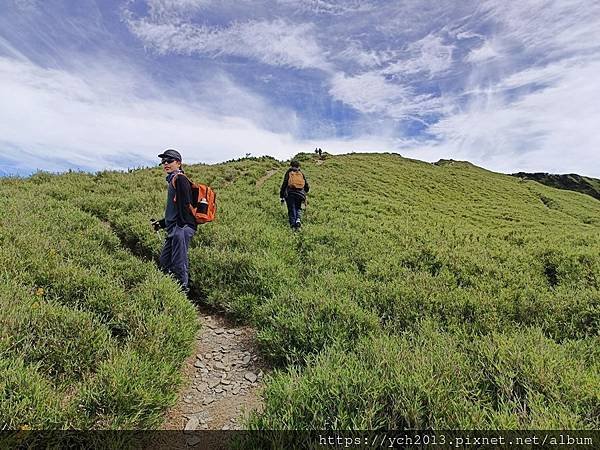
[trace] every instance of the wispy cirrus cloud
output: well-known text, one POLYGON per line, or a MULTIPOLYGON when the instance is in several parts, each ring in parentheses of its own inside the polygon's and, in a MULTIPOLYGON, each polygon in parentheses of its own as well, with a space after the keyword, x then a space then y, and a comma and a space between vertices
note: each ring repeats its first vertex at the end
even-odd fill
POLYGON ((497 0, 442 0, 438 2, 366 0, 81 0, 75 3, 64 0, 7 0, 0 15, 0 102, 15 105, 14 113, 0 112, 0 130, 5 148, 21 149, 21 155, 41 158, 44 143, 61 150, 55 154, 94 167, 103 167, 129 147, 141 155, 154 155, 153 142, 175 147, 172 136, 195 157, 208 161, 263 149, 265 153, 290 155, 301 148, 330 145, 329 151, 372 149, 398 151, 417 158, 430 159, 439 157, 465 159, 496 170, 572 171, 600 176, 596 125, 600 119, 600 83, 596 75, 600 58, 600 4, 583 0, 526 0, 508 3, 497 0))
POLYGON ((332 56, 334 60, 339 61, 343 64, 352 64, 369 69, 383 66, 391 61, 397 60, 398 56, 399 50, 393 50, 389 49, 385 50, 379 50, 366 48, 358 41, 350 40, 343 50, 332 56))
POLYGON ((377 7, 377 2, 366 0, 346 0, 342 1, 336 0, 275 0, 278 4, 292 8, 299 11, 315 14, 332 15, 336 16, 351 13, 367 12, 372 10, 377 7))
POLYGON ((387 66, 382 70, 382 74, 400 76, 409 75, 417 73, 423 73, 430 76, 443 72, 449 69, 454 61, 452 57, 454 46, 445 44, 441 36, 430 34, 421 39, 408 45, 402 57, 396 62, 387 66))
POLYGON ((500 57, 502 55, 502 51, 497 47, 497 44, 489 40, 485 40, 481 46, 470 51, 470 53, 465 57, 464 61, 471 63, 479 63, 500 57))
POLYGON ((484 0, 480 7, 484 18, 494 21, 497 26, 497 35, 519 47, 527 53, 552 52, 549 56, 556 57, 566 57, 568 53, 600 48, 600 43, 598 39, 598 25, 600 21, 600 5, 596 2, 588 2, 580 0, 566 0, 558 2, 550 0, 526 0, 515 3, 500 2, 495 0, 484 0))
POLYGON ((149 16, 156 20, 167 18, 182 18, 189 14, 197 12, 203 8, 208 7, 214 4, 214 0, 147 0, 149 16))
POLYGON ((357 76, 349 77, 340 74, 333 81, 333 85, 330 92, 333 97, 346 103, 365 113, 371 113, 384 112, 388 106, 399 103, 408 106, 407 100, 410 95, 410 89, 405 87, 398 86, 386 81, 383 77, 376 73, 368 72, 357 76))
POLYGON ((415 94, 410 86, 388 81, 380 72, 367 72, 360 75, 349 77, 339 74, 332 80, 332 86, 330 90, 332 97, 350 105, 364 113, 377 114, 383 114, 392 118, 401 119, 420 116, 436 112, 441 108, 440 100, 430 95, 421 95, 415 94))
POLYGON ((266 154, 283 159, 302 151, 309 151, 317 145, 323 146, 332 152, 343 152, 354 144, 356 150, 389 148, 392 141, 385 137, 361 136, 357 139, 300 139, 294 135, 299 121, 294 111, 274 107, 266 100, 247 91, 224 74, 217 74, 212 79, 195 85, 196 98, 192 101, 185 91, 159 89, 145 74, 114 60, 91 61, 79 72, 43 68, 31 62, 0 57, 0 96, 7 108, 0 109, 0 162, 4 175, 27 174, 36 169, 59 171, 69 168, 84 170, 122 169, 156 164, 157 154, 165 148, 174 147, 181 151, 187 163, 200 162, 217 162, 239 157, 247 153, 257 156, 266 154))
POLYGON ((233 22, 225 26, 196 25, 188 22, 165 20, 163 15, 158 22, 147 19, 127 19, 130 29, 144 44, 162 54, 171 53, 179 53, 188 55, 199 54, 215 58, 221 56, 239 56, 249 58, 265 64, 303 69, 308 68, 328 69, 329 65, 324 56, 324 52, 313 38, 314 28, 310 23, 291 23, 282 19, 268 20, 251 20, 240 22, 233 22))
POLYGON ((242 155, 247 152, 284 154, 298 151, 301 145, 293 139, 291 133, 275 133, 266 130, 256 122, 277 121, 287 123, 286 128, 292 131, 295 118, 292 112, 274 111, 263 101, 242 90, 225 77, 210 82, 210 91, 218 87, 221 94, 233 94, 235 104, 221 104, 222 114, 203 107, 203 102, 191 103, 171 92, 154 91, 151 98, 146 90, 133 91, 123 80, 130 79, 140 86, 149 82, 142 74, 128 72, 131 68, 121 67, 114 61, 104 61, 88 72, 75 74, 55 69, 45 69, 30 63, 0 58, 0 97, 8 107, 0 111, 0 141, 5 149, 18 148, 27 150, 3 152, 3 161, 10 161, 10 167, 57 169, 61 167, 78 167, 86 169, 122 168, 155 163, 157 152, 167 147, 180 148, 188 161, 218 161, 242 155), (235 114, 237 110, 252 115, 253 119, 235 114), (99 70, 101 66, 111 67, 110 72, 99 70))
POLYGON ((600 106, 590 98, 598 98, 599 83, 589 82, 600 69, 600 61, 593 63, 570 67, 557 63, 538 69, 528 69, 513 75, 493 89, 486 92, 482 90, 470 100, 464 110, 441 120, 429 129, 444 143, 443 148, 462 157, 501 171, 514 171, 517 166, 524 170, 539 171, 540 167, 553 172, 575 172, 593 174, 600 173, 600 158, 596 149, 600 148, 600 135, 591 132, 600 116, 600 106), (513 101, 507 91, 527 84, 532 81, 547 83, 545 87, 522 95, 513 101))

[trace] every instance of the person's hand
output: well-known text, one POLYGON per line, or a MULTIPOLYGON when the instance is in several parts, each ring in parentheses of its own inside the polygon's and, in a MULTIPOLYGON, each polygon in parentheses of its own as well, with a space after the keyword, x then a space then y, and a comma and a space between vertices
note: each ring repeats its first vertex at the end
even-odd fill
POLYGON ((151 224, 155 232, 159 231, 162 228, 160 223, 161 222, 157 220, 151 219, 151 224))

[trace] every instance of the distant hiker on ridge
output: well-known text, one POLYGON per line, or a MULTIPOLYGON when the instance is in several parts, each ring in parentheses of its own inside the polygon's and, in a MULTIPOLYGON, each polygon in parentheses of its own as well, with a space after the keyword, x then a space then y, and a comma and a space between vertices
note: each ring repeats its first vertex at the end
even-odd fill
POLYGON ((280 199, 282 203, 285 201, 288 209, 288 216, 290 227, 296 231, 301 227, 302 202, 306 202, 306 195, 309 191, 309 185, 304 175, 300 169, 300 163, 296 160, 292 160, 289 168, 285 174, 280 190, 280 199))
POLYGON ((165 212, 165 218, 151 223, 156 231, 166 228, 167 234, 159 260, 159 265, 162 271, 168 274, 172 274, 179 282, 186 295, 189 291, 189 260, 188 253, 191 239, 194 235, 197 227, 196 221, 190 210, 190 205, 192 201, 192 187, 189 179, 184 174, 181 155, 177 150, 169 149, 158 155, 166 175, 166 180, 168 189, 165 212))

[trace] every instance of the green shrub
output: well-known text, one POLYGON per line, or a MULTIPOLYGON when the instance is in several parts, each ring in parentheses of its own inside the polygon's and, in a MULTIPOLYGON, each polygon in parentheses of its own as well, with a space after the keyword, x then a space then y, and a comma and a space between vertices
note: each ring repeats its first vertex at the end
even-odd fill
POLYGON ((61 399, 56 393, 50 383, 36 369, 36 365, 26 365, 21 358, 7 355, 0 353, 0 399, 0 425, 3 430, 34 429, 54 429, 62 427, 68 422, 71 411, 66 410, 61 403, 61 399))
POLYGON ((256 429, 439 429, 595 429, 598 425, 599 389, 600 377, 597 370, 587 367, 564 347, 544 337, 539 328, 506 334, 495 334, 479 339, 464 331, 453 333, 443 332, 430 322, 422 325, 415 332, 396 337, 388 336, 362 338, 353 350, 335 344, 310 360, 303 371, 294 368, 274 374, 265 391, 266 410, 249 418, 249 427, 256 429))
POLYGON ((93 189, 93 177, 81 173, 61 176, 38 177, 29 184, 24 180, 19 190, 0 182, 0 191, 10 188, 10 198, 0 195, 0 373, 5 385, 1 385, 0 428, 5 429, 20 428, 89 428, 150 427, 158 424, 166 407, 173 403, 180 378, 179 371, 181 364, 191 351, 198 325, 194 308, 181 293, 174 282, 160 273, 151 263, 140 261, 122 246, 122 242, 105 221, 112 214, 108 210, 103 218, 97 218, 74 205, 75 199, 84 203, 78 190, 93 189), (43 205, 42 217, 39 208, 30 208, 32 204, 43 205))
MULTIPOLYGON (((399 426, 531 428, 540 427, 590 428, 598 425, 597 376, 600 358, 592 343, 597 342, 599 317, 600 237, 597 232, 600 204, 592 198, 489 172, 467 163, 433 165, 388 154, 353 154, 318 160, 311 154, 301 154, 302 166, 312 186, 301 232, 293 234, 286 226, 286 210, 279 202, 279 187, 287 165, 268 158, 246 158, 222 164, 185 166, 191 179, 209 183, 217 190, 218 214, 216 222, 199 227, 189 256, 195 295, 239 320, 256 325, 261 348, 275 363, 297 368, 275 378, 267 389, 265 416, 255 419, 255 426, 322 428, 325 420, 344 427, 395 427, 399 426), (548 368, 536 354, 549 358, 548 368)), ((171 400, 175 387, 166 388, 161 381, 174 382, 176 369, 189 351, 195 328, 195 312, 170 279, 161 275, 153 265, 164 239, 150 228, 149 219, 162 217, 165 200, 165 179, 159 167, 123 173, 37 175, 27 180, 0 180, 0 284, 4 284, 7 300, 16 291, 26 304, 33 297, 49 311, 70 318, 37 341, 11 322, 14 315, 1 316, 11 342, 31 342, 32 355, 44 355, 39 342, 58 342, 59 337, 81 327, 94 342, 104 342, 82 357, 90 371, 61 361, 67 354, 49 352, 55 370, 41 375, 58 397, 64 395, 58 378, 78 380, 77 392, 87 408, 79 423, 102 428, 158 424, 159 410, 171 400), (127 372, 143 381, 127 387, 127 372), (138 370, 130 367, 142 355, 147 357, 138 370), (138 396, 144 382, 149 391, 138 396), (101 384, 94 378, 101 371, 101 384)), ((78 342, 64 350, 78 354, 78 342)), ((11 343, 11 358, 21 358, 11 343)), ((67 409, 73 412, 74 398, 67 409)))
POLYGON ((37 371, 56 383, 79 380, 86 374, 95 371, 100 362, 104 360, 113 347, 108 330, 100 324, 92 314, 73 310, 60 305, 30 299, 11 305, 6 302, 6 297, 2 296, 0 303, 0 321, 4 326, 0 334, 9 344, 9 355, 20 358, 27 364, 38 365, 37 371))
POLYGON ((85 418, 87 427, 107 429, 144 429, 160 426, 165 409, 176 401, 176 391, 172 388, 180 383, 181 377, 178 366, 157 362, 156 358, 141 352, 127 349, 101 365, 93 383, 85 384, 77 398, 77 402, 81 405, 80 412, 85 418))
POLYGON ((338 342, 351 347, 358 338, 379 330, 378 317, 362 309, 355 303, 341 296, 332 296, 326 291, 294 289, 270 300, 259 309, 256 320, 259 327, 258 340, 266 354, 276 361, 296 363, 302 361, 305 355, 319 351, 331 344, 338 342))

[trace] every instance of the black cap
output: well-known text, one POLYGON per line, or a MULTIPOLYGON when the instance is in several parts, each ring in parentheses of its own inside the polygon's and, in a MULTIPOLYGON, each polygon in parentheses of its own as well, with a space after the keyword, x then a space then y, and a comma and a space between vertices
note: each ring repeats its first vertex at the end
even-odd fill
POLYGON ((162 153, 157 156, 160 158, 172 158, 177 160, 181 162, 182 160, 181 154, 177 151, 173 149, 167 149, 162 153))

